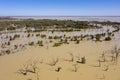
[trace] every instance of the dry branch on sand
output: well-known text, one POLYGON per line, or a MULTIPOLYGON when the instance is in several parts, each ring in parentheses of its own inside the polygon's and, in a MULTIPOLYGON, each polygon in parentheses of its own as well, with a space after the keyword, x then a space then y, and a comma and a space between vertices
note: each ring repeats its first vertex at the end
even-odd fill
POLYGON ((101 62, 105 62, 106 60, 105 52, 104 52, 100 55, 99 59, 101 62))
POLYGON ((112 57, 111 55, 112 59, 111 61, 116 63, 117 64, 118 59, 120 55, 120 49, 116 44, 111 51, 112 57))
POLYGON ((96 77, 96 79, 103 80, 105 79, 105 75, 103 74, 97 74, 96 77))
POLYGON ((73 69, 70 71, 74 72, 77 72, 79 68, 78 64, 73 64, 73 69))
POLYGON ((16 72, 23 75, 27 75, 27 73, 36 73, 37 69, 37 61, 34 61, 29 64, 28 63, 23 66, 24 67, 20 69, 16 72))
POLYGON ((80 58, 78 61, 75 62, 79 63, 84 64, 86 63, 86 61, 85 57, 82 57, 80 62, 80 58))
POLYGON ((54 70, 57 72, 61 72, 59 71, 63 68, 59 67, 56 67, 58 68, 54 70))
POLYGON ((69 53, 70 57, 70 59, 63 59, 66 61, 70 62, 74 62, 74 57, 73 53, 69 53))
POLYGON ((23 68, 18 70, 17 73, 24 75, 27 75, 28 71, 28 65, 24 65, 24 67, 23 68))
POLYGON ((59 61, 59 60, 58 56, 57 58, 53 58, 52 56, 52 61, 49 63, 45 63, 51 66, 55 66, 59 61))
POLYGON ((43 62, 43 58, 38 62, 42 64, 43 62))
POLYGON ((37 65, 37 61, 33 61, 32 63, 31 61, 30 67, 31 65, 31 70, 28 72, 36 73, 37 65))

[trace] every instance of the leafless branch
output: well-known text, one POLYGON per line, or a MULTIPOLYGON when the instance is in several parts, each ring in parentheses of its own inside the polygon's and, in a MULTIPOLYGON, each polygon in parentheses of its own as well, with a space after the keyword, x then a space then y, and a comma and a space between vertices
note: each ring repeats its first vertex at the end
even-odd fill
POLYGON ((58 58, 53 58, 52 56, 52 62, 50 63, 46 63, 49 64, 47 65, 54 66, 59 62, 59 58, 57 57, 58 58))

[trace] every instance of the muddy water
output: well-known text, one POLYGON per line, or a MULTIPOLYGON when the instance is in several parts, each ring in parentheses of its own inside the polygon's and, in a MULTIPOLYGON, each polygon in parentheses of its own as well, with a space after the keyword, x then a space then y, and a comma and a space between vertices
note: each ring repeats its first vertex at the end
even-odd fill
MULTIPOLYGON (((81 80, 79 79, 86 80, 99 80, 102 78, 105 80, 119 80, 120 78, 118 74, 120 73, 120 71, 113 71, 112 68, 116 69, 113 67, 112 66, 111 70, 105 72, 100 69, 99 67, 94 67, 90 65, 96 65, 98 64, 97 60, 100 54, 104 51, 110 50, 114 45, 119 43, 120 41, 102 42, 83 41, 81 41, 80 44, 76 44, 72 43, 63 45, 58 47, 50 47, 47 49, 44 47, 28 47, 28 49, 24 51, 23 51, 13 54, 2 56, 0 58, 0 80, 81 80), (37 66, 37 72, 38 74, 29 73, 25 76, 18 73, 16 72, 20 69, 24 67, 24 65, 32 61, 41 61, 43 58, 43 63, 39 63, 37 66), (72 62, 64 61, 71 59, 70 53, 73 53, 74 56, 78 56, 83 57, 83 55, 86 59, 86 64, 78 64, 78 68, 79 67, 77 72, 73 72, 72 70, 74 70, 74 65, 73 67, 74 62, 72 62), (54 66, 49 66, 48 63, 51 63, 52 59, 59 57, 59 62, 54 66), (60 72, 53 71, 60 66, 62 68, 60 72)), ((76 57, 75 58, 76 60, 76 57)))

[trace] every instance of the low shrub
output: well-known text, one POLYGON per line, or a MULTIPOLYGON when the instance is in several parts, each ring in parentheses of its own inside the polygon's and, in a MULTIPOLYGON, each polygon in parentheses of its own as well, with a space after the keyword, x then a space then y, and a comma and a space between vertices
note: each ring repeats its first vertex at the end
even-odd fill
POLYGON ((106 36, 105 41, 110 41, 111 39, 111 37, 107 37, 106 36))
POLYGON ((56 43, 52 46, 55 47, 61 46, 62 43, 56 43))

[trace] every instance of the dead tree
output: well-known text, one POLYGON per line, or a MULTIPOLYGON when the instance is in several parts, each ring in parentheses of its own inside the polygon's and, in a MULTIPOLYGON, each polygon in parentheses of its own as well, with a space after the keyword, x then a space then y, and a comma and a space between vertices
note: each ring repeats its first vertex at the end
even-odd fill
POLYGON ((38 80, 39 80, 39 76, 38 72, 36 73, 37 79, 38 80))
POLYGON ((86 61, 85 57, 82 57, 80 62, 80 58, 78 61, 75 62, 79 63, 84 64, 86 63, 86 61))
POLYGON ((116 61, 118 59, 120 52, 120 50, 116 45, 114 49, 115 51, 115 55, 116 61))
POLYGON ((77 72, 79 67, 77 66, 79 65, 75 64, 74 63, 72 71, 75 72, 77 72))
POLYGON ((118 59, 120 52, 120 47, 119 49, 116 45, 111 52, 113 56, 112 55, 113 61, 117 62, 115 63, 117 64, 118 59))
POLYGON ((54 70, 57 72, 58 72, 63 68, 59 67, 56 69, 54 70))
POLYGON ((33 61, 30 65, 32 69, 33 70, 29 70, 29 72, 36 73, 37 65, 37 61, 33 61))
POLYGON ((35 61, 31 62, 31 64, 25 64, 22 69, 19 69, 17 73, 25 75, 27 75, 27 73, 36 73, 37 67, 37 63, 38 62, 35 61))
POLYGON ((103 74, 101 75, 96 75, 96 79, 103 80, 105 79, 105 75, 103 74))
POLYGON ((103 52, 100 57, 102 59, 101 62, 105 62, 106 61, 105 54, 104 52, 103 52))
POLYGON ((77 60, 76 62, 80 62, 81 58, 80 60, 80 55, 78 55, 76 56, 77 60))
POLYGON ((104 65, 104 67, 103 71, 108 71, 109 67, 108 65, 104 65))
POLYGON ((74 55, 71 53, 69 53, 70 57, 70 59, 65 59, 65 61, 74 62, 74 55))
POLYGON ((91 65, 94 67, 101 67, 101 62, 99 58, 97 61, 98 64, 96 65, 91 65))
POLYGON ((115 62, 115 60, 116 60, 114 55, 114 51, 112 49, 111 54, 113 54, 109 57, 111 57, 111 62, 115 62))
POLYGON ((98 61, 98 67, 101 67, 101 62, 99 58, 98 61))
POLYGON ((23 65, 25 66, 21 69, 19 69, 17 73, 24 75, 27 75, 28 71, 28 65, 23 65))
POLYGON ((42 64, 43 62, 43 58, 38 62, 42 64))
POLYGON ((69 55, 71 56, 71 60, 69 61, 73 62, 74 60, 74 56, 71 52, 69 55))
POLYGON ((50 63, 46 63, 51 66, 55 66, 59 61, 59 60, 58 56, 56 59, 52 57, 52 62, 50 63))

